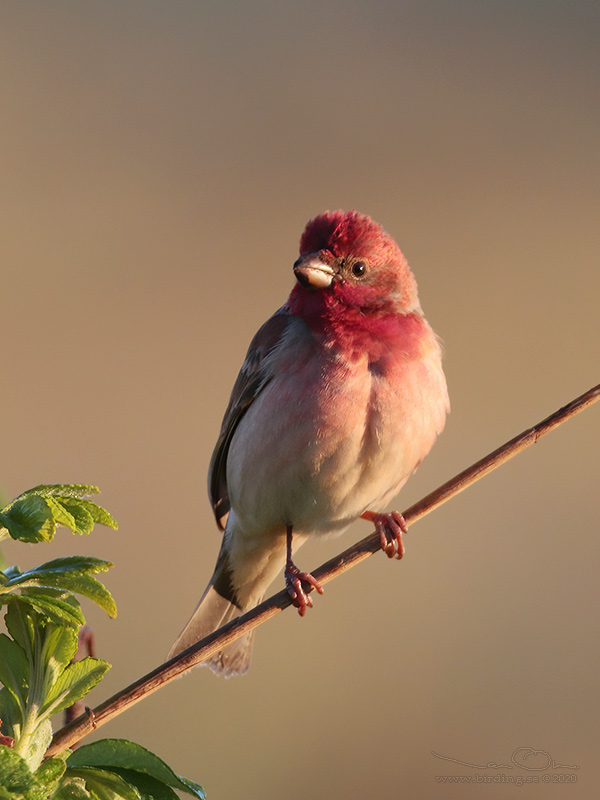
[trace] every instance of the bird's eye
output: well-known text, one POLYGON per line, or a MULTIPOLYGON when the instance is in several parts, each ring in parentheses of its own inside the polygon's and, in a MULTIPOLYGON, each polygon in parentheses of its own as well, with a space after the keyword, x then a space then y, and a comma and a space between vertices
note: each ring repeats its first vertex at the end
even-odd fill
POLYGON ((364 276, 367 270, 365 263, 361 261, 356 261, 352 266, 351 270, 354 277, 360 277, 364 276))

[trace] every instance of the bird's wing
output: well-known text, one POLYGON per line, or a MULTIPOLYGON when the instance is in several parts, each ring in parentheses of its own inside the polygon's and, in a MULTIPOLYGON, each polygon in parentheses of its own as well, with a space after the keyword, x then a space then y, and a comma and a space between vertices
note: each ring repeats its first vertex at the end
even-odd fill
POLYGON ((276 312, 258 331, 252 340, 245 359, 233 388, 228 406, 225 413, 219 437, 213 452, 209 468, 208 483, 209 495, 219 529, 224 530, 226 518, 230 508, 226 474, 228 453, 233 436, 242 418, 256 397, 273 377, 265 361, 267 356, 281 341, 285 331, 293 319, 284 306, 276 312))

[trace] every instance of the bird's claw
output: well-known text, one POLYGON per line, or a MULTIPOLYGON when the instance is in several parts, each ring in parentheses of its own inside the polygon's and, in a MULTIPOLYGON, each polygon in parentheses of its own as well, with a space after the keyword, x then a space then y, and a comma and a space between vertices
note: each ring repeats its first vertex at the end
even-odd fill
POLYGON ((386 513, 366 512, 361 517, 374 523, 376 531, 380 534, 381 548, 389 558, 395 557, 399 559, 404 555, 405 551, 402 535, 408 531, 407 523, 401 513, 395 511, 386 513))
POLYGON ((310 588, 306 591, 303 585, 305 582, 310 587, 315 589, 320 595, 324 592, 323 588, 310 572, 302 572, 292 563, 286 565, 285 576, 286 588, 292 600, 292 604, 297 608, 300 616, 304 616, 306 612, 306 608, 313 606, 312 600, 309 594, 310 588))

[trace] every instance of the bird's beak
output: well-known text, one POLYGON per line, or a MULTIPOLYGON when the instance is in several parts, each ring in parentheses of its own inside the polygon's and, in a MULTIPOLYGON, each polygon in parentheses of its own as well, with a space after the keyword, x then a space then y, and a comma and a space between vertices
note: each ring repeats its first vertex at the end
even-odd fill
POLYGON ((335 274, 333 269, 322 261, 318 256, 312 254, 299 258, 295 263, 293 269, 295 275, 299 283, 305 288, 322 289, 329 287, 333 280, 335 274))

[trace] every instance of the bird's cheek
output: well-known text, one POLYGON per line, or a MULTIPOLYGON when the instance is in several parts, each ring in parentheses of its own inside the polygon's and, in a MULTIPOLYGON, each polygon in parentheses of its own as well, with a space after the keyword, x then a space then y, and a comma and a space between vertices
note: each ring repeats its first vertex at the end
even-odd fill
POLYGON ((341 280, 335 283, 334 292, 338 299, 350 306, 354 306, 365 307, 370 306, 375 298, 375 293, 372 288, 365 284, 358 284, 348 281, 341 280))

